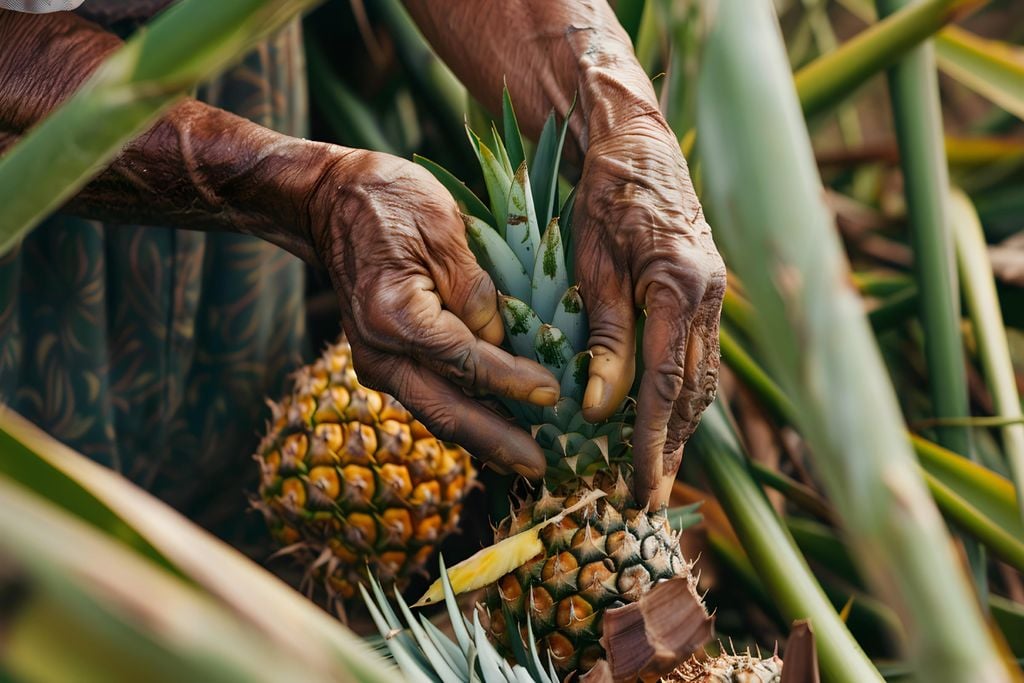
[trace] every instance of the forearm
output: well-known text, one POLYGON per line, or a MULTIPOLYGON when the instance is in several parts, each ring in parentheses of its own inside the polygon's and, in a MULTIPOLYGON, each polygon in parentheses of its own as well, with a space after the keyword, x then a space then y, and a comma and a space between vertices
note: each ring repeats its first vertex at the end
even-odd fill
MULTIPOLYGON (((118 158, 67 205, 66 210, 88 217, 135 224, 155 224, 197 229, 234 231, 263 237, 307 259, 313 258, 306 206, 326 168, 340 159, 341 149, 287 137, 236 116, 192 100, 185 100, 170 110, 154 127, 127 146, 118 158)), ((69 13, 31 15, 0 11, 0 153, 73 93, 120 43, 119 38, 69 13)))
POLYGON ((577 109, 569 125, 578 149, 585 152, 592 140, 608 134, 635 120, 667 130, 651 83, 636 60, 631 43, 605 0, 413 0, 405 0, 407 7, 433 46, 479 101, 493 111, 498 111, 503 83, 507 82, 520 122, 529 135, 536 137, 551 107, 564 116, 575 94, 580 98, 577 109))

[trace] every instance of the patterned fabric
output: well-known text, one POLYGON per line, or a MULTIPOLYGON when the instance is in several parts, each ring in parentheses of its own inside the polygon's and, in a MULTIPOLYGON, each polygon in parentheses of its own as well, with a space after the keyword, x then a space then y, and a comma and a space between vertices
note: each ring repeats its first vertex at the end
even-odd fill
MULTIPOLYGON (((57 214, 33 232, 16 251, 0 258, 0 399, 62 441, 99 462, 116 469, 214 531, 240 544, 240 521, 256 518, 247 512, 246 493, 254 491, 256 468, 250 457, 268 413, 263 398, 282 394, 286 375, 301 364, 304 338, 303 266, 299 260, 271 245, 251 237, 136 226, 113 226, 57 214)), ((289 134, 304 135, 306 118, 300 26, 297 22, 199 93, 207 101, 289 134)))

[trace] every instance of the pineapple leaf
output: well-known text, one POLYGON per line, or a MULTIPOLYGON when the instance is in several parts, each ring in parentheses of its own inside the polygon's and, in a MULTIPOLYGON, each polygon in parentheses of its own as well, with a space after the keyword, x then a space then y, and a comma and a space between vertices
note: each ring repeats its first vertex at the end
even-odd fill
POLYGON ((563 332, 568 339, 574 351, 579 352, 586 352, 588 348, 588 327, 582 299, 577 285, 574 285, 565 290, 554 311, 551 324, 563 332))
MULTIPOLYGON (((434 683, 435 679, 428 675, 429 671, 411 651, 417 649, 410 646, 408 640, 402 638, 403 634, 407 638, 408 634, 404 634, 400 630, 390 626, 378 606, 382 607, 386 606, 386 600, 380 603, 373 601, 364 586, 360 584, 359 589, 373 621, 383 637, 383 641, 403 674, 411 681, 434 683)), ((378 587, 373 576, 369 578, 373 586, 378 587)))
MULTIPOLYGON (((550 524, 559 522, 566 516, 606 495, 602 490, 592 490, 573 505, 547 520, 479 551, 446 571, 442 568, 441 577, 430 586, 425 593, 412 607, 419 607, 445 600, 454 623, 455 617, 458 613, 453 594, 460 594, 481 588, 497 581, 500 577, 521 566, 545 548, 539 537, 540 531, 550 524)), ((467 631, 464 635, 468 640, 469 636, 467 631)), ((456 627, 457 636, 460 630, 456 627)))
POLYGON ((556 376, 560 376, 562 369, 568 365, 573 356, 574 352, 568 339, 559 329, 547 324, 542 324, 535 337, 534 347, 536 360, 556 376))
POLYGON ((548 423, 534 426, 533 435, 534 439, 540 444, 542 448, 549 449, 554 449, 555 439, 562 433, 555 425, 548 423))
POLYGON ((475 644, 471 643, 469 653, 466 655, 469 662, 469 683, 485 683, 485 679, 481 678, 478 672, 478 652, 475 644))
POLYGON ((535 337, 542 323, 542 322, 530 306, 522 301, 511 296, 501 295, 499 299, 499 310, 502 316, 508 340, 513 350, 517 355, 529 357, 533 355, 535 337))
POLYGON ((461 678, 417 621, 399 591, 395 591, 395 599, 408 627, 412 632, 413 638, 435 673, 442 683, 461 683, 461 678))
POLYGON ((506 201, 511 181, 510 175, 506 172, 503 164, 472 129, 467 126, 467 133, 481 168, 490 201, 492 213, 499 231, 503 233, 507 218, 507 210, 506 201))
MULTIPOLYGON (((507 220, 505 238, 507 243, 528 273, 534 270, 534 264, 540 245, 539 226, 530 187, 530 182, 524 161, 516 171, 508 193, 507 206, 507 220)), ((532 305, 532 295, 530 301, 532 305)))
POLYGON ((569 457, 577 453, 588 440, 582 434, 575 432, 560 435, 556 440, 557 450, 563 458, 569 457))
POLYGON ((557 197, 557 181, 561 156, 569 120, 576 104, 574 99, 561 126, 557 125, 554 111, 551 112, 543 127, 531 167, 530 176, 534 194, 534 201, 540 223, 546 225, 551 219, 557 197))
POLYGON ((376 603, 378 605, 387 626, 391 630, 402 630, 402 624, 397 615, 391 608, 389 603, 378 581, 369 573, 371 589, 373 592, 376 603))
POLYGON ((574 272, 574 250, 572 238, 573 213, 575 204, 576 194, 576 187, 574 186, 568 195, 559 212, 559 220, 561 227, 561 235, 565 259, 566 269, 572 278, 574 272))
POLYGON ((499 397, 500 402, 511 414, 518 424, 534 424, 538 421, 540 414, 540 409, 531 404, 503 397, 499 397))
POLYGON ((495 154, 502 164, 507 174, 512 178, 515 168, 511 164, 510 158, 494 121, 491 121, 491 139, 494 146, 495 154))
POLYGON ((551 678, 545 670, 540 661, 539 655, 537 650, 536 641, 532 626, 532 620, 527 614, 527 637, 528 641, 527 646, 529 650, 531 670, 535 672, 535 676, 538 681, 546 680, 555 683, 559 682, 557 678, 551 678))
POLYGON ((452 194, 463 213, 467 213, 476 217, 483 221, 493 228, 497 227, 493 214, 467 186, 444 168, 435 162, 419 155, 414 155, 414 162, 427 170, 452 194))
POLYGON ((503 124, 505 144, 511 165, 516 168, 526 160, 522 138, 507 86, 503 90, 502 108, 503 112, 503 124))
POLYGON ((681 532, 699 523, 703 520, 703 515, 697 511, 703 503, 703 501, 698 501, 691 504, 668 509, 665 513, 671 527, 674 531, 681 532))
POLYGON ((528 655, 519 630, 519 625, 507 602, 503 601, 501 607, 512 648, 515 661, 523 665, 535 681, 539 679, 534 668, 534 664, 528 655))
POLYGON ((420 623, 428 636, 448 663, 451 668, 457 672, 460 680, 465 680, 468 676, 468 666, 463 653, 455 643, 427 618, 420 614, 420 623))
POLYGON ((562 371, 560 382, 560 392, 562 396, 570 397, 578 402, 582 402, 584 391, 588 377, 589 362, 592 355, 587 351, 582 351, 574 356, 562 371))
POLYGON ((489 683, 497 683, 508 680, 501 670, 505 663, 488 639, 480 622, 478 611, 474 610, 473 615, 473 636, 477 649, 478 661, 483 679, 489 683))
POLYGON ((439 560, 441 592, 449 617, 452 628, 458 642, 468 662, 468 670, 472 676, 473 669, 472 642, 467 627, 465 619, 461 612, 455 599, 455 593, 451 585, 446 567, 442 556, 439 560))
POLYGON ((541 319, 551 321, 568 286, 568 277, 559 228, 558 218, 553 218, 546 227, 533 268, 533 293, 531 305, 541 319))
POLYGON ((522 300, 527 300, 532 292, 527 274, 518 258, 495 230, 476 217, 464 215, 469 245, 481 266, 494 280, 499 290, 522 300))
POLYGON ((569 423, 573 417, 581 411, 581 406, 579 402, 567 396, 562 396, 555 406, 543 408, 543 417, 545 422, 552 424, 562 431, 566 431, 569 423))
POLYGON ((601 436, 582 443, 576 451, 577 455, 576 467, 578 472, 588 474, 593 470, 607 468, 609 463, 608 444, 607 437, 601 436))

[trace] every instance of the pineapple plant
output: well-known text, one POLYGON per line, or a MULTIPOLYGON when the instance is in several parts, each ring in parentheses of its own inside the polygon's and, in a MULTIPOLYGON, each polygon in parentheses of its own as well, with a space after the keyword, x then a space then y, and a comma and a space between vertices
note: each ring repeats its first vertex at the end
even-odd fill
MULTIPOLYGON (((710 634, 710 620, 695 590, 695 579, 664 513, 639 506, 631 491, 630 442, 635 402, 628 398, 613 418, 593 425, 582 417, 581 403, 588 375, 588 327, 580 292, 570 281, 569 245, 573 195, 559 202, 558 165, 567 124, 557 125, 552 113, 539 140, 532 167, 528 167, 512 104, 506 91, 503 104, 504 141, 492 124, 489 144, 469 128, 469 138, 480 163, 489 196, 489 208, 454 177, 429 160, 419 159, 455 196, 464 211, 469 246, 497 284, 509 350, 535 359, 561 380, 561 397, 554 407, 540 408, 510 401, 504 404, 519 426, 531 431, 547 456, 548 468, 542 488, 519 503, 495 530, 502 561, 495 563, 496 550, 484 551, 451 569, 456 592, 486 586, 487 632, 501 653, 510 657, 526 640, 548 654, 558 676, 587 671, 600 661, 611 661, 602 638, 605 611, 638 602, 661 581, 681 581, 693 598, 703 638, 710 634), (514 549, 503 545, 523 532, 530 537, 514 549)), ((672 662, 641 662, 631 674, 650 675, 652 666, 669 666, 653 673, 667 673, 692 652, 677 651, 672 662)), ((436 583, 419 604, 441 600, 440 586, 436 583)), ((626 663, 611 663, 617 679, 626 663)), ((703 641, 687 644, 696 649, 703 641)))
POLYGON ((304 582, 310 592, 318 582, 325 587, 330 602, 340 609, 370 572, 386 585, 404 586, 413 574, 422 572, 435 547, 457 528, 464 499, 474 484, 475 472, 465 449, 438 440, 391 396, 361 386, 354 371, 349 344, 343 338, 327 348, 316 362, 302 368, 295 374, 293 390, 279 403, 271 402, 272 422, 254 457, 260 465, 260 486, 254 504, 263 514, 273 537, 282 547, 278 554, 292 555, 306 571, 304 582))

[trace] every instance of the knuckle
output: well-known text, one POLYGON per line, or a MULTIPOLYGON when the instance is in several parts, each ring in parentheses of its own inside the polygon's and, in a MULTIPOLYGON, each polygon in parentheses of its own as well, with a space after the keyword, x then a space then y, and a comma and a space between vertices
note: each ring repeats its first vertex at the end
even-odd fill
POLYGON ((479 364, 475 354, 471 348, 461 344, 452 345, 451 350, 441 353, 438 359, 442 373, 448 379, 464 387, 471 387, 476 385, 478 377, 478 370, 479 364))
POLYGON ((661 363, 650 376, 653 389, 660 400, 667 403, 675 403, 680 396, 685 385, 684 369, 675 363, 661 363))
POLYGON ((430 398, 419 408, 417 417, 426 424, 433 434, 442 441, 453 441, 458 439, 460 432, 460 425, 459 412, 451 402, 430 398))

